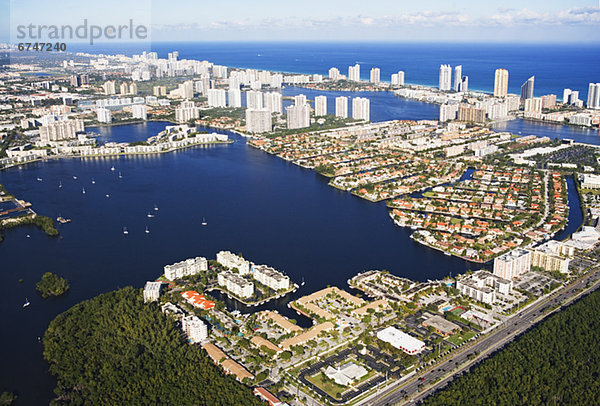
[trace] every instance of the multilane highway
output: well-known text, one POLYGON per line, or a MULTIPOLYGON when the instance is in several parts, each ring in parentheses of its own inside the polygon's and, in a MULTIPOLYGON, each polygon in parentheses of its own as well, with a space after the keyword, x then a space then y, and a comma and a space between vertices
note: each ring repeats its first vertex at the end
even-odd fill
POLYGON ((526 330, 536 323, 579 297, 600 287, 600 268, 596 268, 572 283, 564 287, 545 299, 527 308, 508 320, 485 338, 478 339, 475 343, 448 359, 438 363, 432 368, 414 378, 407 383, 402 382, 392 386, 375 398, 360 404, 378 406, 404 404, 419 402, 437 390, 442 388, 454 378, 467 370, 475 363, 487 357, 494 351, 511 341, 520 333, 526 330), (553 311, 544 312, 547 307, 553 307, 561 305, 553 311))

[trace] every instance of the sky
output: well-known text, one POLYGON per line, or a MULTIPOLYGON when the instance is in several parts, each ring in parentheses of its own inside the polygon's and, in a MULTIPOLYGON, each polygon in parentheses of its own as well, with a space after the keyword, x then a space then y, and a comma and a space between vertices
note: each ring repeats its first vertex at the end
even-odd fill
POLYGON ((17 25, 79 25, 87 18, 89 23, 101 26, 125 24, 132 20, 137 24, 149 27, 149 40, 156 41, 401 41, 532 42, 600 42, 600 0, 507 0, 501 1, 477 0, 296 0, 171 0, 167 1, 149 0, 63 0, 59 1, 27 0, 0 0, 0 41, 17 43, 17 25))

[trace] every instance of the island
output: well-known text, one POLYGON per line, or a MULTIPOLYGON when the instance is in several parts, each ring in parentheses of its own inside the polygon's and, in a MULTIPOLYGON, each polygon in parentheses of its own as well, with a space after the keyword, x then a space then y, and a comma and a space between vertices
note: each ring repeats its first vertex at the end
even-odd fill
POLYGON ((50 272, 45 272, 40 281, 36 285, 36 289, 41 296, 45 299, 52 297, 60 296, 66 293, 70 288, 70 286, 67 280, 57 275, 50 272))

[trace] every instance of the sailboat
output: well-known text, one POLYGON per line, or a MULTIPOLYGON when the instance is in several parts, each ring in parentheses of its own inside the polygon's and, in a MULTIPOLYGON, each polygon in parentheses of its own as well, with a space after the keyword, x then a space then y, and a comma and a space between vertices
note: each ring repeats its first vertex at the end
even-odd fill
POLYGON ((122 175, 120 171, 119 170, 118 178, 122 178, 122 175))
POLYGON ((147 234, 151 233, 150 232, 148 227, 146 225, 145 232, 147 234))
POLYGON ((203 216, 203 220, 201 224, 204 226, 208 225, 207 224, 206 220, 203 216))
POLYGON ((96 183, 94 179, 92 177, 92 179, 91 183, 94 184, 96 183))
POLYGON ((57 187, 62 188, 62 183, 63 182, 59 181, 59 186, 57 187))
POLYGON ((123 227, 123 234, 127 235, 128 233, 128 231, 126 227, 123 227))
POLYGON ((85 194, 86 193, 85 188, 82 188, 82 194, 85 194))
POLYGON ((154 211, 158 211, 159 209, 157 205, 154 206, 154 211))
POLYGON ((26 300, 24 304, 23 303, 23 308, 27 307, 31 304, 30 303, 26 297, 26 300))
POLYGON ((301 286, 304 286, 305 283, 304 278, 303 276, 301 286))

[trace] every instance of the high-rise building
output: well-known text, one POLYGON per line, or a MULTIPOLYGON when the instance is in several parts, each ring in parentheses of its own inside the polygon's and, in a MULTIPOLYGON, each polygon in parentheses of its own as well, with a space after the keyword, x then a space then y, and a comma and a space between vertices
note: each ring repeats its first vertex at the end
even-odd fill
POLYGON ((353 65, 355 66, 349 66, 348 71, 348 80, 353 81, 360 81, 360 65, 358 64, 353 65))
POLYGON ((126 82, 122 82, 120 85, 120 94, 126 95, 129 94, 129 87, 127 83, 126 82))
POLYGON ((463 91, 461 90, 462 78, 463 78, 462 73, 462 65, 459 65, 454 67, 454 90, 457 92, 463 91))
POLYGON ((566 104, 570 104, 570 98, 573 90, 566 88, 563 90, 563 94, 562 103, 566 104))
POLYGON ((301 94, 294 96, 294 104, 298 106, 307 104, 307 99, 306 95, 302 94, 301 94))
POLYGON ((315 116, 323 116, 327 115, 327 96, 321 95, 315 97, 315 116))
POLYGON ((600 109, 600 83, 589 83, 587 102, 587 107, 593 109, 600 109))
POLYGON ((370 74, 370 82, 373 83, 379 83, 380 81, 380 68, 375 67, 371 69, 370 74))
POLYGON ((457 91, 460 92, 468 92, 468 76, 462 76, 462 77, 459 81, 458 86, 456 86, 457 91))
POLYGON ((531 76, 521 87, 521 100, 525 100, 534 97, 534 86, 535 76, 531 76))
POLYGON ((548 94, 550 95, 545 95, 541 97, 542 103, 542 109, 547 109, 556 107, 557 97, 555 94, 548 94))
POLYGON ((154 86, 153 89, 153 95, 157 97, 165 96, 167 94, 166 90, 166 86, 154 86))
POLYGON ((460 106, 456 103, 454 104, 450 104, 446 103, 441 105, 440 106, 439 120, 442 122, 453 120, 457 118, 458 106, 460 106))
POLYGON ((340 77, 340 72, 338 68, 333 67, 329 69, 328 76, 331 80, 338 80, 340 77))
POLYGON ((262 92, 258 91, 248 91, 246 94, 246 104, 247 108, 254 109, 262 109, 263 107, 263 96, 262 92))
POLYGON ((404 84, 404 72, 402 71, 398 71, 400 72, 391 75, 391 84, 394 85, 398 85, 403 86, 404 84))
POLYGON ((138 119, 147 120, 147 109, 145 105, 143 104, 136 104, 132 105, 132 117, 138 119))
POLYGON ((439 77, 439 89, 443 91, 447 91, 451 90, 452 73, 452 69, 450 65, 442 65, 440 66, 439 77))
POLYGON ((508 90, 508 70, 499 68, 501 69, 496 69, 495 73, 494 90, 494 97, 506 97, 508 90))
POLYGON ((116 94, 115 83, 115 81, 107 81, 102 85, 105 95, 112 95, 116 94))
POLYGON ((480 123, 485 122, 486 116, 486 110, 474 107, 470 105, 459 105, 457 117, 459 121, 471 122, 475 122, 480 123))
POLYGON ((206 325, 199 317, 193 315, 182 318, 182 329, 185 333, 191 343, 197 343, 207 339, 208 335, 208 330, 206 325))
POLYGON ((40 138, 41 142, 58 141, 77 138, 76 133, 85 131, 83 121, 79 119, 67 120, 50 122, 40 127, 40 138))
POLYGON ((335 113, 336 117, 347 118, 348 116, 348 98, 343 96, 339 96, 341 97, 336 97, 335 101, 336 103, 336 108, 335 113))
POLYGON ((101 108, 97 108, 96 112, 97 114, 97 121, 103 123, 111 123, 112 121, 111 112, 110 110, 103 107, 99 107, 101 108))
POLYGON ((246 111, 246 128, 247 132, 252 133, 257 133, 270 132, 272 129, 272 123, 271 114, 270 110, 265 108, 261 109, 252 109, 248 108, 246 111))
POLYGON ((282 97, 281 93, 275 92, 264 93, 264 107, 272 113, 277 113, 281 114, 283 110, 282 109, 282 97))
POLYGON ((237 108, 242 107, 241 92, 241 91, 238 86, 238 88, 231 88, 227 91, 228 103, 227 103, 229 107, 232 107, 237 108))
POLYGON ((494 275, 498 276, 505 279, 510 280, 517 276, 530 271, 531 267, 531 253, 526 250, 518 248, 511 251, 498 257, 494 260, 494 275))
POLYGON ((189 121, 193 119, 197 119, 199 116, 199 109, 195 105, 193 101, 186 100, 181 103, 179 107, 175 109, 175 120, 180 123, 184 123, 189 121))
POLYGON ((295 129, 309 127, 310 125, 310 106, 307 104, 303 104, 299 105, 295 105, 286 107, 287 125, 288 129, 295 129))
POLYGON ((534 98, 531 98, 525 99, 524 108, 524 112, 527 113, 538 113, 538 114, 542 112, 542 98, 538 97, 534 98))
POLYGON ((208 103, 209 107, 226 107, 226 91, 223 89, 209 89, 207 94, 208 98, 208 103))
POLYGON ((352 118, 361 120, 370 121, 370 100, 367 98, 357 97, 352 100, 352 118))

